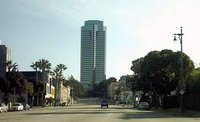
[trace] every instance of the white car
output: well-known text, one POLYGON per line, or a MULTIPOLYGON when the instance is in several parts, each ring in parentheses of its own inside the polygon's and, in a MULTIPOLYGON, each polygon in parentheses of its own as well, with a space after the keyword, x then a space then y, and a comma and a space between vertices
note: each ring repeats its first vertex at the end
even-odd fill
POLYGON ((0 113, 5 112, 7 112, 8 108, 4 103, 0 103, 0 113))
POLYGON ((23 111, 24 107, 21 103, 14 103, 11 108, 11 110, 16 111, 23 111))

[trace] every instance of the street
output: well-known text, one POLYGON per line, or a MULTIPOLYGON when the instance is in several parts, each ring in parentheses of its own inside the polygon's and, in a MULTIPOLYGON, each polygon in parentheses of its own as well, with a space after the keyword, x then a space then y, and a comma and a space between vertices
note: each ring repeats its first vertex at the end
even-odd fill
POLYGON ((183 117, 179 117, 168 114, 162 112, 156 111, 155 112, 151 111, 133 109, 130 107, 125 107, 114 105, 110 105, 108 109, 106 108, 102 108, 101 110, 100 105, 91 104, 93 103, 87 104, 84 102, 82 103, 78 103, 71 106, 63 107, 47 107, 43 108, 33 109, 29 111, 12 112, 4 113, 0 113, 0 122, 198 122, 200 121, 200 117, 191 118, 183 117))

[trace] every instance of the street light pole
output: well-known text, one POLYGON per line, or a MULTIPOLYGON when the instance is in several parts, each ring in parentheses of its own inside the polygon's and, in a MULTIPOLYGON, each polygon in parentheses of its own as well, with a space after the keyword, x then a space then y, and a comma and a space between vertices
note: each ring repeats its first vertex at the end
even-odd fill
POLYGON ((180 74, 181 78, 179 82, 179 87, 180 93, 179 91, 180 95, 180 108, 179 112, 182 113, 183 113, 183 96, 185 88, 184 80, 183 75, 183 51, 182 36, 184 35, 182 31, 182 27, 180 27, 180 33, 175 34, 177 33, 175 33, 174 36, 174 41, 177 41, 176 38, 177 35, 180 41, 181 47, 181 76, 180 74))

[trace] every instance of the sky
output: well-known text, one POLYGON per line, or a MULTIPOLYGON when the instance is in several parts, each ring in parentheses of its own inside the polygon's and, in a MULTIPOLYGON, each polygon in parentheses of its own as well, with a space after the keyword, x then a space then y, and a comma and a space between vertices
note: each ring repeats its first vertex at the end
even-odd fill
POLYGON ((183 26, 183 52, 187 54, 199 67, 200 59, 199 43, 200 39, 199 33, 200 25, 200 0, 0 0, 0 36, 1 44, 6 45, 12 52, 12 61, 18 63, 20 71, 34 70, 30 67, 31 63, 43 58, 48 60, 52 63, 52 68, 61 63, 66 65, 68 69, 64 72, 66 78, 72 75, 78 80, 80 80, 80 41, 81 28, 86 20, 101 20, 107 28, 106 57, 106 78, 115 77, 119 79, 121 75, 134 74, 130 69, 132 61, 141 57, 144 57, 148 52, 156 50, 170 49, 174 51, 180 51, 180 41, 174 42, 173 43, 174 33, 180 33, 180 27, 183 26))

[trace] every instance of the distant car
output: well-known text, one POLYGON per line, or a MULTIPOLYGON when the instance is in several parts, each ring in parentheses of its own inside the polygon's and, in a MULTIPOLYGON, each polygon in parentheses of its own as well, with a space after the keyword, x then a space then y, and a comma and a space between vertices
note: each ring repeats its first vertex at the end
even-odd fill
POLYGON ((119 104, 121 105, 125 105, 126 103, 127 102, 120 101, 119 104))
POLYGON ((0 103, 0 113, 5 112, 9 111, 8 110, 8 107, 3 103, 0 103))
POLYGON ((139 110, 143 109, 148 110, 150 108, 148 102, 141 102, 138 107, 139 110))
POLYGON ((14 103, 11 108, 11 110, 16 111, 23 111, 24 107, 21 103, 14 103))
POLYGON ((101 108, 105 106, 106 107, 108 108, 108 101, 107 100, 103 100, 101 103, 101 108))
POLYGON ((31 106, 29 104, 23 103, 23 109, 26 110, 30 110, 31 108, 31 106))

